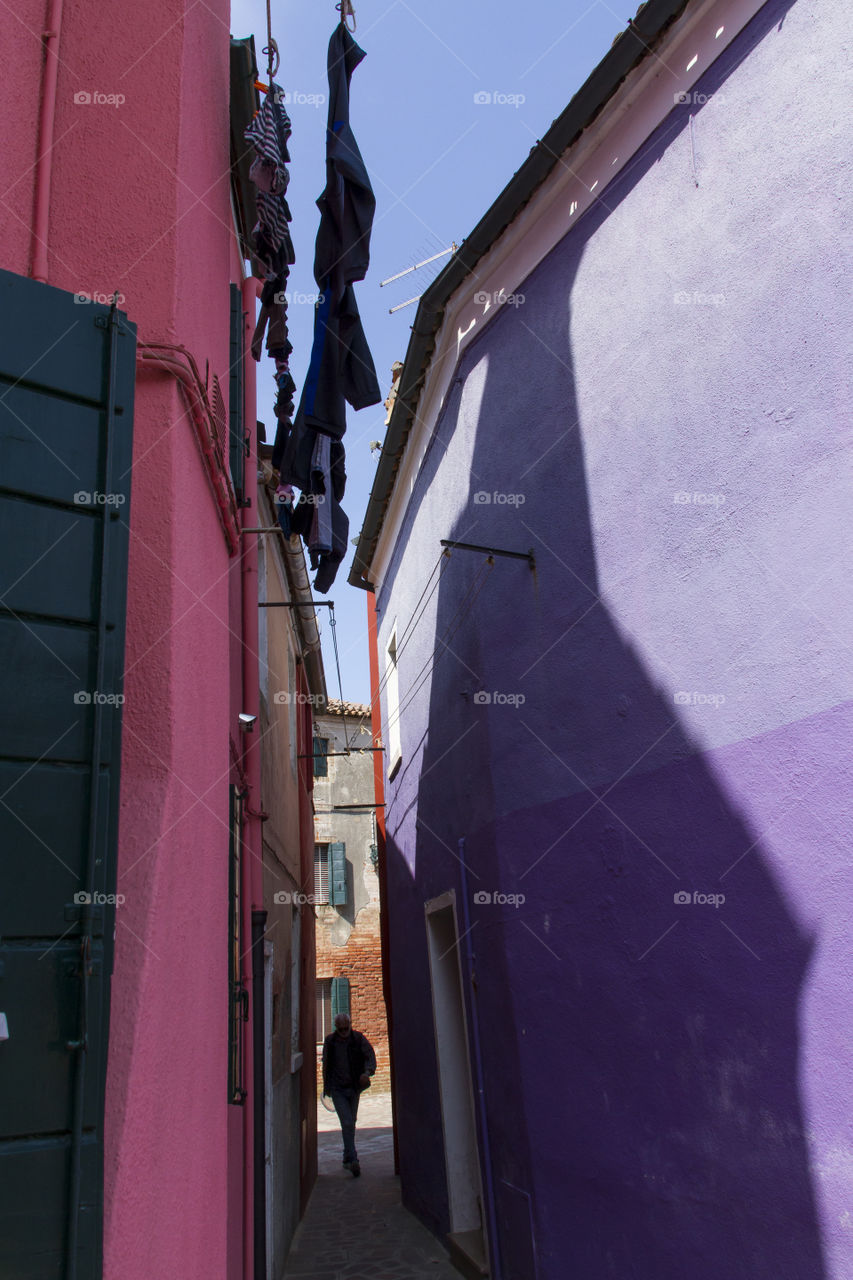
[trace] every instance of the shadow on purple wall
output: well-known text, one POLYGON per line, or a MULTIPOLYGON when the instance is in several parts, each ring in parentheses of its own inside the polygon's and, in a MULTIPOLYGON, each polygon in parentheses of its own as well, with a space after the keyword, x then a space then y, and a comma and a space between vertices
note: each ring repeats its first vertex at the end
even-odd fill
MULTIPOLYGON (((824 1271, 798 1084, 798 1004, 814 943, 790 912, 762 847, 679 717, 671 690, 661 690, 600 598, 569 337, 571 290, 588 238, 643 177, 687 122, 686 108, 674 111, 600 203, 524 284, 525 307, 500 315, 468 351, 425 460, 401 538, 403 544, 458 425, 461 380, 485 360, 485 387, 480 408, 464 515, 421 550, 424 582, 445 537, 525 552, 536 541, 536 575, 521 561, 497 560, 470 608, 483 557, 457 551, 440 582, 436 632, 419 640, 408 669, 418 671, 441 635, 452 636, 435 664, 428 703, 416 700, 402 720, 404 768, 388 791, 388 855, 399 1135, 404 1202, 440 1234, 449 1228, 424 924, 424 901, 451 888, 463 893, 456 841, 465 835, 475 988, 462 951, 469 1010, 481 1038, 503 1280, 756 1280, 824 1280, 824 1271), (473 502, 476 492, 514 492, 528 494, 523 510, 473 502), (525 895, 521 905, 474 902, 477 890, 525 895), (476 691, 524 695, 524 704, 474 702, 476 691), (676 902, 678 892, 725 895, 726 903, 676 902), (422 744, 405 739, 411 724, 429 724, 422 744)), ((769 5, 699 84, 710 95, 790 6, 769 5)), ((396 582, 397 557, 378 600, 383 609, 392 587, 403 618, 424 584, 396 582)), ((750 768, 749 754, 737 746, 720 750, 730 769, 750 768)), ((804 728, 790 726, 780 751, 804 728)))

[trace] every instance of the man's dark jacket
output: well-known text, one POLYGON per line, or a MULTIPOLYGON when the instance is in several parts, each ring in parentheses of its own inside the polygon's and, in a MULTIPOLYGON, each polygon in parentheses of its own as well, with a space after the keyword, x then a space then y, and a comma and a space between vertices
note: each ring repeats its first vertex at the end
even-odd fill
MULTIPOLYGON (((363 1074, 373 1075, 376 1069, 376 1061, 373 1049, 366 1037, 361 1033, 352 1029, 347 1039, 348 1055, 352 1085, 355 1090, 359 1088, 359 1077, 363 1074)), ((331 1083, 329 1078, 332 1067, 331 1054, 332 1045, 337 1036, 336 1030, 325 1037, 322 1056, 323 1084, 323 1093, 330 1093, 331 1083)))

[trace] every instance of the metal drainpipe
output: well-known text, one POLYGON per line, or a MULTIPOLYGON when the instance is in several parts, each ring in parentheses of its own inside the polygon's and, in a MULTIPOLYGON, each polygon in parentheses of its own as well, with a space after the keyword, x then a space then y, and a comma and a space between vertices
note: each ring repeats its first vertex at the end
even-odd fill
POLYGON ((46 282, 48 267, 47 236, 51 189, 52 153, 59 64, 58 51, 63 12, 63 0, 50 0, 46 28, 43 33, 45 57, 38 143, 38 154, 34 178, 34 214, 31 247, 31 277, 37 281, 46 282))
POLYGON ((489 1263, 491 1280, 501 1280, 502 1273, 497 1235, 497 1223, 493 1177, 484 1088, 482 1059, 475 989, 472 983, 473 963, 469 901, 469 892, 465 859, 465 837, 458 839, 458 852, 462 889, 462 908, 469 993, 470 1022, 474 1051, 476 1083, 486 1185, 486 1209, 488 1220, 489 1248, 489 1263))
POLYGON ((252 909, 252 932, 253 1078, 254 1166, 253 1170, 254 1192, 254 1280, 267 1280, 266 1258, 265 1147, 265 1067, 264 942, 267 911, 252 909))
MULTIPOLYGON (((262 283, 250 276, 242 281, 242 303, 244 315, 244 427, 250 443, 244 474, 244 505, 241 511, 242 538, 241 555, 242 619, 242 712, 257 717, 253 730, 243 733, 243 769, 248 782, 244 829, 244 847, 241 862, 244 895, 243 938, 253 940, 244 952, 244 985, 251 993, 252 1034, 244 1036, 245 1078, 250 1094, 257 1087, 255 1022, 263 1020, 263 1001, 258 1004, 252 973, 255 942, 252 926, 254 911, 263 911, 263 887, 261 797, 258 594, 258 536, 244 531, 257 523, 258 491, 257 481, 256 376, 250 345, 255 323, 255 303, 262 283)), ((260 1099, 261 1133, 257 1133, 258 1099, 248 1096, 243 1114, 243 1234, 244 1280, 252 1280, 259 1275, 257 1265, 265 1266, 264 1251, 258 1259, 254 1245, 256 1230, 256 1210, 262 1213, 264 1207, 255 1205, 255 1148, 260 1141, 263 1154, 263 1095, 260 1099)))

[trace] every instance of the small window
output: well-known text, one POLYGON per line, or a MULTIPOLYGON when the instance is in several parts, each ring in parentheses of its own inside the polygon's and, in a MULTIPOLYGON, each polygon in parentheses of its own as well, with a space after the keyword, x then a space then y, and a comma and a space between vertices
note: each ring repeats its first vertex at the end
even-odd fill
POLYGON ((315 736, 313 740, 313 773, 315 778, 320 777, 326 777, 328 773, 327 752, 328 754, 328 739, 315 736))
POLYGON ((326 1035, 330 1033, 333 1028, 332 1021, 331 1000, 332 978, 319 978, 316 983, 316 1037, 317 1043, 322 1043, 326 1035))
POLYGON ((386 650, 386 690, 388 734, 388 772, 389 778, 393 776, 402 758, 400 727, 400 709, 397 652, 397 633, 395 624, 386 650))
POLYGON ((314 847, 314 895, 316 903, 329 903, 329 843, 316 843, 314 847))

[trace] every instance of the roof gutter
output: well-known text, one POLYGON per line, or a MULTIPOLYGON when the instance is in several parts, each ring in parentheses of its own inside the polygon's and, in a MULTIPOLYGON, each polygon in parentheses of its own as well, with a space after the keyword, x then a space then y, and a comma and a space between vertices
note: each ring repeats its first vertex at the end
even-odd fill
POLYGON ((490 208, 422 296, 414 322, 397 393, 348 580, 351 585, 373 592, 374 588, 368 577, 401 461, 412 428, 442 319, 452 296, 557 165, 562 155, 594 120, 630 72, 652 52, 652 47, 692 0, 649 0, 640 9, 559 117, 552 124, 490 208))

